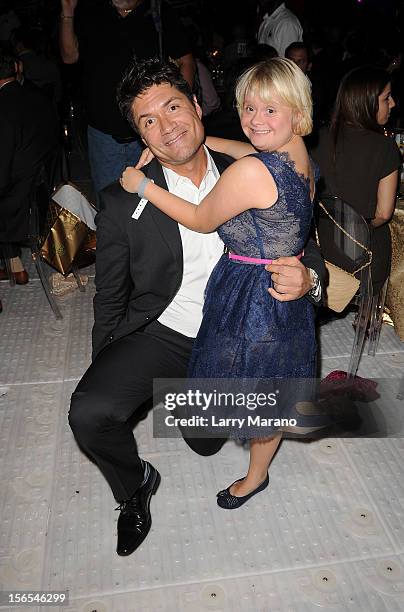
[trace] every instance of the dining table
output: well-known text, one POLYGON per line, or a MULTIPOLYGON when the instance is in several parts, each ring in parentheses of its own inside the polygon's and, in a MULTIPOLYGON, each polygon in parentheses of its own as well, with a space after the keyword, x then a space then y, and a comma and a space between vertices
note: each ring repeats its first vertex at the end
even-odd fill
POLYGON ((395 331, 400 340, 404 342, 404 195, 398 198, 396 208, 393 216, 390 222, 390 227, 392 242, 392 260, 390 276, 386 298, 386 306, 389 310, 389 314, 393 322, 395 331))

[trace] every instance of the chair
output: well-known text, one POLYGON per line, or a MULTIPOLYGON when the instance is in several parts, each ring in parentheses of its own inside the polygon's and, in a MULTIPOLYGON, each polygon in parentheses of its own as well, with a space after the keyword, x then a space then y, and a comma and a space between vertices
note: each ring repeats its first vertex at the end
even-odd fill
POLYGON ((52 191, 48 184, 45 166, 42 166, 37 176, 34 180, 31 193, 30 203, 28 243, 34 263, 48 302, 57 320, 59 320, 63 318, 59 308, 52 293, 47 276, 44 269, 41 253, 42 236, 41 233, 45 220, 50 197, 52 191))
POLYGON ((379 292, 373 296, 370 309, 369 322, 369 341, 368 354, 374 357, 377 352, 383 320, 383 316, 389 278, 388 277, 379 292))
MULTIPOLYGON (((321 250, 325 259, 348 272, 353 272, 365 264, 369 260, 366 252, 358 243, 370 250, 370 229, 365 219, 360 215, 346 202, 337 196, 325 195, 320 198, 325 210, 318 206, 316 212, 316 221, 321 250), (327 213, 331 216, 335 223, 330 218, 327 213)), ((370 266, 365 266, 359 273, 360 287, 352 302, 358 306, 357 323, 347 374, 347 378, 355 377, 364 347, 367 329, 371 320, 371 345, 372 351, 376 351, 378 338, 380 333, 382 300, 384 305, 384 299, 381 293, 373 298, 371 271, 370 266)))

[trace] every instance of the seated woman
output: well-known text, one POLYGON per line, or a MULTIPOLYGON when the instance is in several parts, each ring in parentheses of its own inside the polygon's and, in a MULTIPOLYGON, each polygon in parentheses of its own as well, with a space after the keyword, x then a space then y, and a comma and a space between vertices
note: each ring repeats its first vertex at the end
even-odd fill
POLYGON ((395 106, 391 93, 390 73, 379 68, 364 66, 351 71, 342 79, 337 95, 330 127, 320 130, 318 143, 311 151, 311 155, 319 167, 322 178, 318 187, 319 195, 326 194, 338 196, 352 206, 354 210, 368 220, 371 226, 372 272, 373 294, 378 293, 389 275, 391 260, 391 242, 388 223, 393 215, 397 191, 398 171, 401 161, 399 151, 394 140, 385 136, 382 128, 388 121, 391 109, 395 106))

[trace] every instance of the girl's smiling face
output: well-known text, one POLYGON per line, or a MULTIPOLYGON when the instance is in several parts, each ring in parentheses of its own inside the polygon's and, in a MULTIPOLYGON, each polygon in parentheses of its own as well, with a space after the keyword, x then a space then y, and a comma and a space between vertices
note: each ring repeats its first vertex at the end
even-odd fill
POLYGON ((275 95, 271 96, 270 102, 265 102, 258 95, 247 92, 240 114, 240 122, 244 133, 249 139, 252 145, 259 151, 281 151, 286 144, 293 138, 293 125, 294 113, 291 107, 288 106, 275 95))

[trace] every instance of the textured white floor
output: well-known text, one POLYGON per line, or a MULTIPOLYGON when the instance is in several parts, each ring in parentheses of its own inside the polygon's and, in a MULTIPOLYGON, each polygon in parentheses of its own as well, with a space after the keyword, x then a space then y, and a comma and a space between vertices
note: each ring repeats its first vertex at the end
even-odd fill
MULTIPOLYGON (((215 493, 246 472, 248 453, 229 441, 217 456, 205 459, 194 454, 181 439, 153 439, 150 415, 135 431, 141 454, 156 466, 162 475, 161 487, 152 501, 153 528, 142 547, 125 559, 115 554, 117 514, 113 497, 98 470, 79 452, 67 424, 68 399, 89 362, 93 283, 91 279, 85 293, 77 292, 58 300, 65 319, 56 322, 43 295, 39 281, 34 278, 27 286, 11 288, 5 283, 0 283, 4 312, 0 315, 0 468, 1 472, 0 589, 70 589, 70 603, 65 612, 229 612, 309 612, 319 609, 340 612, 397 612, 404 608, 404 439, 332 438, 309 442, 285 440, 271 467, 269 489, 232 513, 217 508, 215 493)), ((384 326, 378 356, 362 358, 359 375, 391 378, 393 390, 404 373, 404 347, 390 326, 384 326)), ((320 332, 322 376, 334 369, 346 369, 352 338, 350 317, 324 325, 320 332)))

